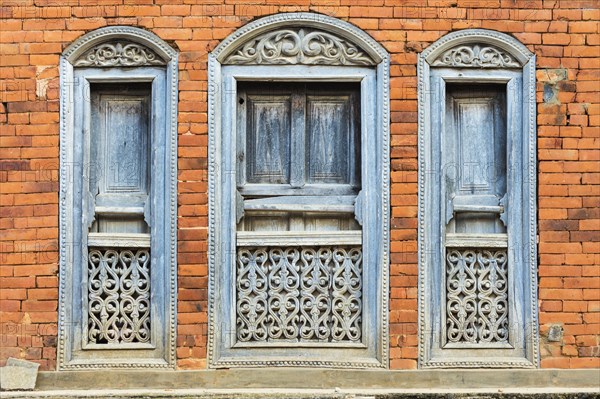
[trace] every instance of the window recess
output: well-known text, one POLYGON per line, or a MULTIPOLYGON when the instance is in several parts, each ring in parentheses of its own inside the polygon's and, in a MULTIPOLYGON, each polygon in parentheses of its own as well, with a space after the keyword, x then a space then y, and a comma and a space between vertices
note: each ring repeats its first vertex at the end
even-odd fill
POLYGON ((239 206, 236 238, 237 252, 237 346, 260 345, 276 346, 297 343, 315 345, 329 345, 339 343, 362 345, 362 303, 361 292, 362 230, 355 218, 355 203, 360 190, 360 86, 355 83, 257 83, 239 82, 238 87, 237 187, 239 206), (348 276, 348 281, 339 280, 344 275, 348 276))

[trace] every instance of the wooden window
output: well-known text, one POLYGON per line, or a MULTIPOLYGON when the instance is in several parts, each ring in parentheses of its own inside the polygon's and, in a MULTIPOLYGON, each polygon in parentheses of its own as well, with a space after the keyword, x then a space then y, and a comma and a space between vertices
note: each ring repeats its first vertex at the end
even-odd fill
POLYGON ((356 194, 360 188, 360 109, 358 101, 360 97, 359 84, 316 84, 312 83, 298 84, 280 84, 274 83, 252 84, 242 82, 239 87, 238 102, 238 141, 238 188, 252 194, 261 189, 269 195, 284 193, 293 187, 296 196, 310 192, 319 193, 319 184, 338 185, 339 193, 356 194), (268 186, 264 184, 278 185, 282 187, 268 186))
POLYGON ((237 344, 271 344, 301 342, 326 345, 337 342, 362 343, 362 257, 361 228, 355 219, 353 205, 360 190, 360 87, 354 83, 273 83, 251 84, 241 82, 238 87, 237 189, 245 211, 237 226, 237 344), (254 246, 260 233, 264 239, 263 245, 254 246), (348 282, 338 281, 345 273, 352 276, 348 282), (286 238, 291 245, 280 240, 283 234, 286 238))
POLYGON ((59 369, 73 369, 107 367, 174 367, 175 280, 176 188, 176 84, 177 54, 155 36, 137 28, 109 27, 93 32, 77 41, 65 51, 61 65, 61 287, 59 349, 57 357, 59 369))
POLYGON ((277 366, 388 367, 387 325, 388 199, 388 57, 383 49, 355 27, 335 19, 314 14, 294 13, 271 16, 249 24, 225 40, 209 57, 209 85, 218 89, 209 92, 209 217, 209 304, 210 312, 208 357, 211 367, 277 366))
POLYGON ((477 29, 453 33, 435 43, 421 55, 419 66, 419 143, 420 199, 419 203, 420 287, 420 333, 419 358, 421 367, 535 367, 538 361, 536 287, 535 210, 535 106, 534 83, 535 56, 514 39, 496 32, 477 29))

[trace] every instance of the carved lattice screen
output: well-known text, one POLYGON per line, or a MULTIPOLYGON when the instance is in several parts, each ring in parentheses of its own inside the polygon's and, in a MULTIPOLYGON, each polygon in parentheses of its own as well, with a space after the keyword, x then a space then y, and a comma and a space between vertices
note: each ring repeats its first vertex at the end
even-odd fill
POLYGON ((90 248, 88 256, 88 322, 87 339, 89 343, 100 344, 146 343, 150 341, 151 322, 150 313, 150 249, 118 249, 90 248))
POLYGON ((278 247, 242 248, 237 251, 237 337, 239 342, 273 342, 279 340, 294 342, 304 341, 313 342, 357 342, 361 339, 362 285, 362 252, 360 247, 278 247))
POLYGON ((475 344, 484 345, 488 343, 507 343, 509 334, 508 319, 508 264, 507 253, 505 249, 494 250, 470 248, 448 248, 446 258, 446 322, 447 326, 445 340, 448 345, 455 344, 475 344))

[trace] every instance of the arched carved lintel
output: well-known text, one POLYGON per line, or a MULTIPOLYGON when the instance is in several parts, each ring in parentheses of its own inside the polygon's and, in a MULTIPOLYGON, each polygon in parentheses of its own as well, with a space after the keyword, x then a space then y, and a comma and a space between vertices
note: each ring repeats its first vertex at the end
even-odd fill
MULTIPOLYGON (((126 44, 134 44, 147 52, 155 54, 155 59, 160 59, 164 66, 178 58, 178 52, 153 33, 146 30, 135 27, 127 26, 108 26, 87 33, 76 40, 64 50, 62 57, 71 64, 73 65, 92 50, 96 48, 100 48, 106 44, 116 45, 117 43, 126 44)), ((156 65, 154 64, 142 64, 145 65, 156 65)))
POLYGON ((493 68, 497 67, 504 68, 520 68, 521 66, 511 54, 497 47, 489 45, 471 44, 466 45, 459 45, 443 53, 430 64, 433 66, 463 67, 488 68, 493 68))
POLYGON ((522 68, 533 56, 529 49, 512 36, 503 33, 485 29, 466 29, 447 34, 429 46, 421 55, 425 62, 434 67, 444 66, 453 67, 473 67, 522 68))
POLYGON ((74 63, 74 67, 118 67, 166 65, 166 62, 151 49, 140 44, 128 41, 119 40, 119 41, 104 42, 93 47, 81 55, 74 63))
MULTIPOLYGON (((239 50, 248 44, 269 33, 285 30, 292 30, 296 32, 301 28, 306 32, 311 31, 324 32, 349 44, 360 51, 371 60, 369 64, 354 63, 349 65, 361 65, 376 66, 383 61, 390 60, 386 50, 370 36, 360 29, 349 23, 326 15, 303 12, 296 13, 283 13, 264 17, 249 23, 234 32, 221 42, 211 54, 221 65, 228 64, 227 60, 239 50)), ((348 65, 337 62, 328 65, 348 65)), ((315 61, 312 65, 318 64, 315 61)))
POLYGON ((250 40, 236 49, 223 63, 228 64, 276 64, 280 65, 287 64, 323 65, 373 65, 377 64, 365 52, 352 42, 333 34, 321 30, 297 28, 286 28, 268 32, 250 40))

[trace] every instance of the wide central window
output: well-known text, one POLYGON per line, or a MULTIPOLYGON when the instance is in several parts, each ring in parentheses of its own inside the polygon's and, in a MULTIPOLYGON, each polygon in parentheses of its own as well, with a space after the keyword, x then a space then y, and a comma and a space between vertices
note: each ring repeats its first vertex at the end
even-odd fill
POLYGON ((227 38, 209 57, 209 167, 209 359, 211 367, 286 366, 345 367, 387 367, 388 235, 389 205, 387 186, 389 180, 388 135, 388 55, 371 38, 350 24, 320 15, 299 13, 276 15, 252 22, 227 38))

